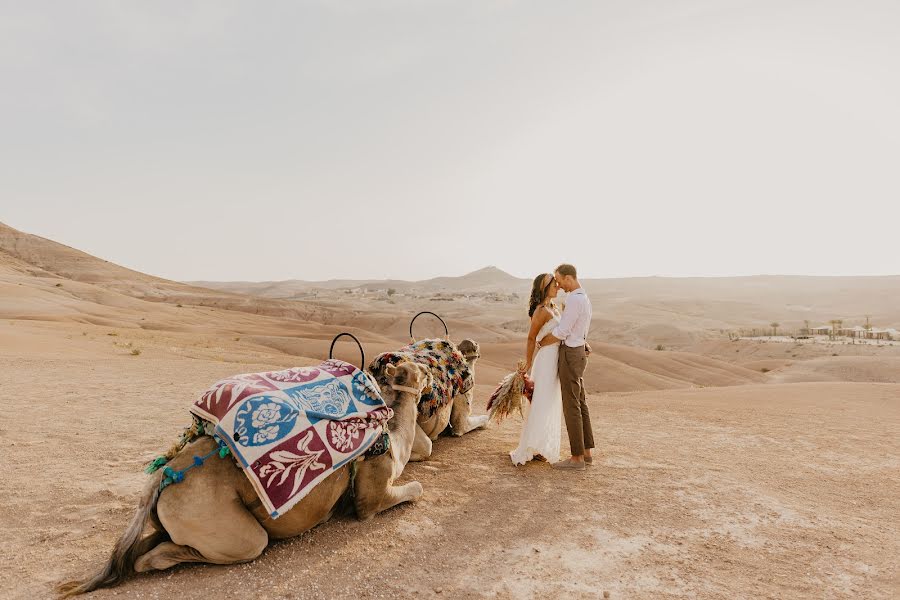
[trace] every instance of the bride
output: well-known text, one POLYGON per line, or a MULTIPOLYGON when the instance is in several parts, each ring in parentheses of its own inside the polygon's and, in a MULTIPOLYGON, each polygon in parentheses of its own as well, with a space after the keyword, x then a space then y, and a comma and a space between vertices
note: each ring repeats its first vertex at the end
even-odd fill
POLYGON ((535 277, 530 300, 529 313, 531 321, 526 350, 526 372, 530 371, 535 385, 532 400, 520 438, 518 447, 510 455, 514 465, 521 465, 533 459, 555 462, 559 461, 561 437, 562 399, 558 369, 559 343, 544 346, 535 351, 536 341, 542 338, 558 325, 561 315, 550 301, 557 296, 559 288, 553 275, 545 273, 535 277))

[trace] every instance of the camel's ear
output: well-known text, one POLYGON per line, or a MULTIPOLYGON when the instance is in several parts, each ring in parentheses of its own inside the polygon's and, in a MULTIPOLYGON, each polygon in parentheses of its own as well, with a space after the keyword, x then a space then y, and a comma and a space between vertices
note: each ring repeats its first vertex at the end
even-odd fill
POLYGON ((394 365, 389 363, 385 367, 385 373, 388 377, 392 378, 396 375, 397 369, 398 368, 394 365))

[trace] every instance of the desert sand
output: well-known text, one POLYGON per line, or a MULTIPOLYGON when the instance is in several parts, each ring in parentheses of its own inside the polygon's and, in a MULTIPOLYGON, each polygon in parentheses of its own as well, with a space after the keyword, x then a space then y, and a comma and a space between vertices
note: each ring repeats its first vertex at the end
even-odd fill
MULTIPOLYGON (((422 481, 426 493, 419 502, 394 508, 364 523, 344 515, 297 538, 272 544, 257 561, 239 566, 191 566, 135 577, 122 585, 90 596, 148 598, 235 596, 266 598, 380 597, 525 598, 552 596, 630 598, 893 598, 900 595, 900 347, 803 345, 727 340, 724 330, 839 318, 849 321, 870 314, 882 326, 899 327, 898 278, 762 278, 731 280, 594 280, 586 283, 595 306, 591 359, 586 377, 599 447, 595 466, 582 473, 555 472, 543 463, 513 468, 506 453, 516 445, 519 423, 515 418, 459 439, 440 439, 431 460, 409 465, 402 479, 422 481)), ((445 315, 455 340, 470 336, 481 343, 476 411, 523 352, 527 283, 494 269, 427 282, 177 283, 142 274, 0 224, 0 383, 5 395, 0 431, 4 462, 0 523, 4 536, 0 565, 0 598, 50 598, 54 581, 91 571, 104 559, 128 520, 146 478, 142 467, 171 444, 190 420, 186 409, 210 383, 230 374, 320 362, 336 332, 349 331, 362 338, 368 357, 406 343, 409 318, 421 309, 445 315)), ((442 333, 435 321, 416 322, 418 337, 442 333)), ((358 363, 356 348, 342 344, 336 356, 358 363)))

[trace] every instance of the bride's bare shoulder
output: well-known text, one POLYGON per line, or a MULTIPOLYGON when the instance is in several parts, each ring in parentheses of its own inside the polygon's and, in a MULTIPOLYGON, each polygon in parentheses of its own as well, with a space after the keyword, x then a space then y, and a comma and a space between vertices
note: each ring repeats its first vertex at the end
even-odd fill
POLYGON ((540 326, 547 322, 551 317, 552 315, 547 308, 543 306, 544 310, 536 310, 533 314, 531 318, 531 322, 533 326, 540 326))

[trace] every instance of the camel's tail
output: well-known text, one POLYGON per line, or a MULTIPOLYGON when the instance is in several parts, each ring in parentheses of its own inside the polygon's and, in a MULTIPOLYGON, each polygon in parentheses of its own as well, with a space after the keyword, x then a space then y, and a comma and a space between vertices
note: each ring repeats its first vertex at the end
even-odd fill
POLYGON ((150 539, 165 536, 165 532, 158 532, 142 540, 142 534, 147 523, 153 514, 159 497, 162 471, 158 471, 152 478, 142 496, 138 507, 128 526, 117 542, 108 560, 101 570, 89 578, 60 583, 55 590, 64 598, 86 593, 100 588, 117 585, 134 572, 135 560, 162 540, 150 539))

